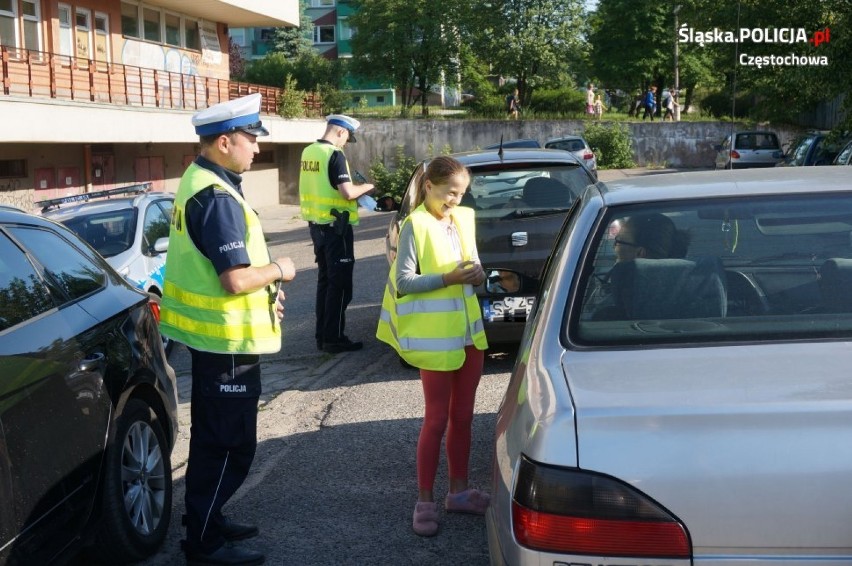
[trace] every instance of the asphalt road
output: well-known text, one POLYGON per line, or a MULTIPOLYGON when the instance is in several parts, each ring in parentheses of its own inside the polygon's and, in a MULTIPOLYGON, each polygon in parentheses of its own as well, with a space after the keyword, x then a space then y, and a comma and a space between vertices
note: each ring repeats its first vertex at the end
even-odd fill
MULTIPOLYGON (((484 518, 464 515, 442 515, 440 532, 435 538, 421 538, 411 531, 411 516, 416 497, 415 448, 423 411, 421 389, 417 371, 402 368, 391 349, 375 339, 375 329, 388 270, 384 240, 389 214, 367 212, 356 232, 355 296, 347 312, 347 335, 366 343, 363 351, 331 355, 316 351, 313 336, 316 271, 306 223, 300 220, 296 206, 278 206, 259 209, 272 256, 289 255, 297 265, 297 278, 286 286, 285 336, 281 353, 264 357, 264 392, 259 411, 258 451, 248 480, 224 509, 234 520, 259 524, 261 535, 247 543, 266 554, 268 564, 331 565, 488 564, 488 555, 484 518)), ((472 486, 490 488, 491 444, 497 409, 514 359, 514 352, 490 351, 477 397, 470 475, 472 486)), ((156 566, 185 564, 180 548, 185 468, 189 434, 189 365, 186 350, 178 346, 170 360, 179 377, 181 430, 172 458, 174 481, 174 503, 169 535, 160 552, 142 564, 156 566)), ((447 492, 446 464, 443 454, 435 493, 447 492)))

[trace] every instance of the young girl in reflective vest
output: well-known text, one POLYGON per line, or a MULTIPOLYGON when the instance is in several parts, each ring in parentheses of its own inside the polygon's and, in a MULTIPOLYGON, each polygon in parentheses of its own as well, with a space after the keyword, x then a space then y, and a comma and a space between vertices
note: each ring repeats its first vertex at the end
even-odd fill
POLYGON ((420 370, 425 402, 425 415, 417 446, 417 470, 419 494, 413 515, 413 530, 422 537, 437 534, 439 515, 433 492, 443 434, 447 431, 446 447, 449 472, 449 492, 444 501, 445 511, 484 514, 489 502, 488 494, 468 486, 468 471, 474 403, 487 346, 479 304, 473 287, 484 282, 485 274, 479 262, 475 241, 474 209, 458 206, 470 183, 470 175, 461 163, 449 156, 440 156, 431 161, 421 179, 414 211, 405 219, 400 232, 397 257, 392 264, 382 306, 377 337, 395 348, 403 359, 420 370))

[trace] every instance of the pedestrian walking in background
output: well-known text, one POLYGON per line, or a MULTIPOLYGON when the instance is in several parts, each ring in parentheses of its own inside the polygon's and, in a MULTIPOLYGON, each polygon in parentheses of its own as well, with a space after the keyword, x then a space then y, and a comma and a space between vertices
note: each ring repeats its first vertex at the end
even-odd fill
POLYGON ((650 116, 650 120, 653 121, 656 110, 656 86, 650 86, 645 95, 644 102, 644 112, 642 118, 643 122, 646 117, 650 116))
POLYGON ((676 99, 676 91, 670 89, 667 97, 663 98, 663 107, 664 111, 663 120, 669 119, 674 122, 675 118, 675 110, 679 105, 676 99))
POLYGON ((260 354, 279 352, 281 345, 284 295, 279 283, 295 278, 295 267, 291 259, 283 256, 271 262, 259 218, 243 197, 241 174, 249 169, 255 155, 259 153, 257 137, 269 135, 259 118, 261 94, 254 94, 210 107, 195 114, 191 120, 200 139, 200 154, 184 173, 175 197, 161 309, 160 333, 187 346, 192 359, 191 434, 186 477, 186 537, 183 546, 189 566, 262 564, 264 554, 227 543, 257 536, 258 527, 236 523, 223 515, 222 508, 246 479, 257 449, 257 409, 261 388, 260 354))
POLYGON ((459 205, 470 183, 470 176, 463 164, 448 156, 440 156, 430 162, 420 182, 414 211, 404 221, 400 232, 397 257, 391 266, 376 337, 392 346, 406 362, 419 369, 425 399, 425 413, 417 447, 417 465, 418 497, 413 514, 413 530, 420 536, 432 536, 438 532, 439 510, 434 498, 434 486, 443 435, 447 431, 446 448, 449 472, 449 489, 444 501, 445 512, 484 514, 490 500, 488 494, 467 485, 471 442, 471 429, 476 391, 481 377, 487 343, 480 309, 474 287, 485 282, 485 274, 480 264, 475 241, 474 209, 459 205), (447 304, 457 305, 455 309, 447 309, 447 304))
POLYGON ((517 88, 510 94, 506 98, 507 110, 510 119, 518 119, 521 107, 519 97, 519 92, 517 88))
POLYGON ((325 134, 302 152, 299 183, 301 214, 308 223, 318 269, 315 313, 316 317, 315 337, 317 348, 330 354, 362 349, 362 341, 352 341, 345 333, 345 311, 352 298, 354 260, 354 235, 352 227, 359 224, 357 199, 373 190, 375 185, 369 183, 353 184, 348 162, 342 149, 347 142, 356 143, 355 132, 360 126, 359 120, 343 115, 328 115, 325 134))
POLYGON ((600 120, 604 111, 605 111, 605 107, 601 99, 601 95, 597 95, 595 99, 594 106, 594 113, 597 120, 600 120))
POLYGON ((595 94, 593 84, 589 83, 587 86, 586 97, 586 113, 589 115, 593 115, 595 110, 594 108, 595 98, 595 94))

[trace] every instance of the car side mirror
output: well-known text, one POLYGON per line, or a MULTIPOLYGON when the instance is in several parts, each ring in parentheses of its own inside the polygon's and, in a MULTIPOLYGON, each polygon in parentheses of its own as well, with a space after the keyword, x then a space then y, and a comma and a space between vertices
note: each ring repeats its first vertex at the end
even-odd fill
POLYGON ((517 293, 521 288, 521 274, 510 270, 495 269, 485 271, 487 275, 485 286, 488 293, 501 294, 517 293))
POLYGON ((169 244, 169 237, 161 237, 156 240, 153 247, 153 251, 157 253, 163 253, 167 252, 169 244))

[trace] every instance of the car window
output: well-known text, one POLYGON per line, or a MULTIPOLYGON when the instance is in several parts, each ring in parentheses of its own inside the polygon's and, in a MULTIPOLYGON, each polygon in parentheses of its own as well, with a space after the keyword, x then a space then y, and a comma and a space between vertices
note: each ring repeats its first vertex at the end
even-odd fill
POLYGON ((160 201, 149 206, 145 212, 143 228, 143 252, 147 255, 152 255, 156 252, 152 252, 154 243, 160 238, 169 236, 171 205, 171 201, 160 201), (167 211, 160 207, 161 204, 169 204, 167 211))
POLYGON ((63 221, 64 224, 70 228, 106 258, 119 254, 129 249, 132 245, 134 240, 136 221, 136 209, 131 209, 120 210, 95 214, 83 214, 63 221))
POLYGON ((54 303, 41 278, 22 250, 16 245, 4 234, 0 232, 0 332, 45 312, 54 307, 54 303))
POLYGON ((807 197, 768 197, 712 201, 666 206, 659 204, 611 209, 592 245, 591 261, 582 274, 578 298, 582 303, 572 327, 572 337, 582 344, 663 344, 690 341, 740 341, 849 336, 852 325, 852 227, 852 196, 815 195, 807 197))
POLYGON ((505 218, 556 210, 563 210, 567 211, 585 187, 593 182, 584 169, 578 166, 559 165, 555 166, 529 165, 519 164, 518 168, 490 170, 472 170, 470 189, 461 204, 476 208, 478 220, 505 218))
POLYGON ((552 149, 556 149, 574 152, 577 151, 581 151, 585 149, 585 143, 581 140, 558 140, 560 141, 550 142, 546 144, 546 148, 552 149))
POLYGON ((838 155, 835 162, 840 165, 847 165, 852 164, 852 146, 852 142, 849 142, 844 148, 838 155))
POLYGON ((31 253, 45 269, 46 273, 60 290, 71 302, 105 286, 106 276, 102 269, 67 241, 51 231, 37 228, 21 227, 10 227, 9 230, 15 238, 24 243, 31 253))
POLYGON ((749 134, 738 134, 736 144, 737 149, 750 149, 754 150, 761 149, 769 149, 774 150, 781 149, 777 138, 774 134, 768 133, 751 133, 749 134))
POLYGON ((815 137, 804 137, 798 144, 794 150, 792 162, 793 165, 800 166, 804 165, 810 146, 814 143, 815 137))

